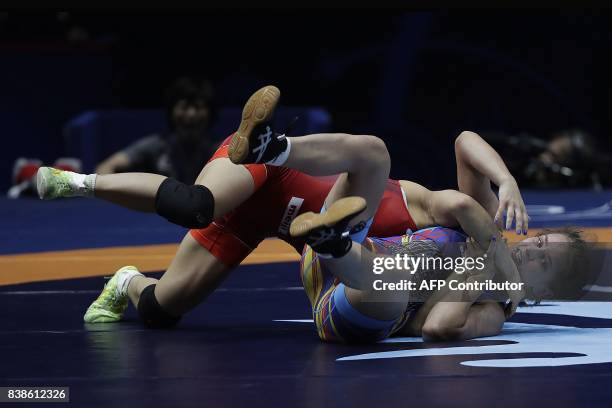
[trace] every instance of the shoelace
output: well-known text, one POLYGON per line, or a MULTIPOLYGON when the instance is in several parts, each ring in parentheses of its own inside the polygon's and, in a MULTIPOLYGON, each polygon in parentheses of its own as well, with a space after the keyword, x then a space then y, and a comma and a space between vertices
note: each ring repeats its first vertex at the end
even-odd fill
MULTIPOLYGON (((295 116, 284 129, 286 130, 282 133, 274 132, 273 135, 270 126, 266 126, 266 132, 259 135, 258 138, 259 145, 251 150, 252 154, 257 153, 257 156, 254 163, 260 163, 263 156, 270 142, 272 137, 279 139, 285 137, 291 133, 295 125, 299 119, 299 116, 295 116)), ((278 155, 270 159, 272 160, 276 159, 278 155)))
POLYGON ((258 137, 259 144, 257 147, 253 148, 252 153, 258 153, 257 159, 256 157, 255 163, 260 163, 269 143, 271 142, 272 132, 269 126, 266 126, 266 133, 259 134, 258 137))
MULTIPOLYGON (((110 294, 103 300, 108 300, 108 302, 111 306, 115 306, 119 305, 123 301, 123 297, 117 294, 115 290, 112 290, 106 293, 110 294)), ((104 278, 107 280, 104 286, 104 290, 106 290, 108 283, 109 283, 111 278, 107 277, 104 278)))

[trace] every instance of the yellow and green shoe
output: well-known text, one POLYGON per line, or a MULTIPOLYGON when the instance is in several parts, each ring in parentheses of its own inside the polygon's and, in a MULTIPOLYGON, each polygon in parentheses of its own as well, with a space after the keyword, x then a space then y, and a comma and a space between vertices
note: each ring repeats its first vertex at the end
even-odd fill
POLYGON ((124 266, 115 272, 111 279, 105 285, 101 293, 95 301, 88 308, 84 316, 85 323, 108 323, 117 322, 121 320, 128 305, 128 297, 127 292, 118 287, 119 277, 123 274, 135 271, 138 272, 138 269, 134 266, 124 266))
POLYGON ((95 183, 95 174, 86 175, 69 171, 65 171, 50 167, 40 167, 36 176, 37 191, 40 199, 48 200, 65 197, 86 196, 92 196, 95 183))

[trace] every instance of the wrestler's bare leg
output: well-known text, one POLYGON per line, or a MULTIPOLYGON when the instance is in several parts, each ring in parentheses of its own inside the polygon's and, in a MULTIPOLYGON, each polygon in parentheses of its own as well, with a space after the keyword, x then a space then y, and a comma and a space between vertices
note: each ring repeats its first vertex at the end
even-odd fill
POLYGON ((229 274, 231 268, 225 265, 199 244, 190 234, 186 234, 181 243, 175 256, 167 270, 159 280, 141 275, 135 276, 130 282, 128 288, 128 294, 133 304, 137 307, 140 295, 145 288, 152 284, 156 284, 155 291, 155 297, 164 310, 171 315, 180 316, 199 304, 203 299, 215 290, 218 286, 229 274))
POLYGON ((94 197, 134 210, 144 212, 155 212, 155 196, 160 185, 166 178, 165 176, 147 173, 115 173, 117 174, 97 175, 94 193, 94 197))
MULTIPOLYGON (((297 138, 286 166, 315 175, 330 175, 347 172, 339 177, 327 198, 330 203, 344 196, 360 193, 368 201, 368 208, 361 216, 364 220, 373 216, 383 191, 389 170, 389 156, 383 141, 372 136, 357 136, 342 134, 319 134, 297 138), (343 154, 331 161, 329 154, 330 148, 342 148, 343 154)), ((170 314, 179 316, 198 304, 207 294, 211 293, 229 272, 229 268, 221 263, 190 236, 186 234, 172 263, 160 280, 141 276, 134 277, 130 282, 128 290, 131 301, 137 306, 140 294, 148 285, 155 284, 155 296, 161 306, 170 314)), ((215 197, 215 217, 233 209, 251 195, 254 189, 252 176, 243 166, 235 165, 225 158, 219 158, 206 165, 196 183, 207 186, 215 197)), ((140 174, 142 180, 132 180, 121 174, 99 176, 96 185, 96 196, 124 206, 137 200, 142 208, 151 208, 157 188, 165 178, 159 176, 140 174), (135 197, 134 192, 141 192, 135 197)))
POLYGON ((383 141, 375 136, 363 135, 338 134, 315 134, 298 137, 291 137, 291 151, 284 166, 315 176, 322 176, 340 174, 326 199, 326 207, 341 198, 348 196, 359 196, 365 198, 368 208, 356 218, 353 223, 372 217, 375 213, 385 188, 390 169, 390 161, 389 154, 383 141))
POLYGON ((389 154, 383 141, 375 136, 358 136, 339 133, 313 134, 297 137, 277 137, 269 126, 280 97, 279 89, 270 85, 260 89, 251 96, 243 108, 240 125, 229 143, 228 156, 233 163, 265 163, 270 165, 286 167, 315 176, 328 176, 346 173, 338 179, 327 200, 327 205, 346 195, 359 195, 367 200, 367 210, 351 222, 355 223, 373 216, 383 193, 390 168, 389 154))
MULTIPOLYGON (((373 281, 382 277, 373 273, 373 259, 378 256, 385 256, 373 252, 356 242, 354 242, 349 252, 340 258, 318 259, 323 267, 345 284, 345 294, 349 302, 356 310, 369 317, 382 320, 393 320, 401 316, 407 306, 409 291, 397 291, 392 298, 386 292, 384 300, 373 288, 373 281)), ((393 283, 409 278, 409 273, 404 270, 397 270, 389 269, 384 272, 384 282, 393 283)))
MULTIPOLYGON (((244 166, 232 164, 228 158, 219 158, 207 163, 194 183, 206 186, 215 197, 214 218, 221 216, 234 209, 248 198, 254 191, 253 179, 250 173, 244 166)), ((146 173, 116 173, 118 174, 97 175, 94 193, 95 197, 111 202, 124 207, 143 212, 155 212, 155 198, 160 185, 167 177, 159 175, 146 173)))
MULTIPOLYGON (((137 307, 140 295, 147 286, 156 283, 155 296, 161 307, 171 315, 180 316, 201 302, 208 294, 212 293, 232 269, 221 262, 207 250, 200 245, 190 234, 186 234, 181 243, 175 256, 167 270, 159 280, 141 275, 135 276, 129 283, 128 294, 133 304, 137 307)), ((254 183, 250 173, 244 166, 232 164, 227 158, 218 158, 207 164, 198 177, 196 183, 207 186, 215 197, 215 217, 221 216, 235 208, 248 198, 254 192, 254 183)), ((125 176, 122 174, 100 176, 108 183, 102 186, 104 192, 111 195, 110 201, 125 205, 126 201, 133 200, 133 192, 138 190, 139 186, 123 177, 116 178, 112 176, 125 176)), ((156 180, 152 177, 140 180, 151 185, 141 189, 146 197, 152 189, 154 183, 158 181, 157 188, 165 177, 158 176, 161 180, 156 180)), ((98 183, 96 183, 96 193, 98 190, 98 183)))
MULTIPOLYGON (((180 316, 198 304, 220 284, 229 274, 232 268, 224 264, 196 241, 190 234, 186 234, 181 243, 175 256, 167 270, 159 280, 141 275, 136 275, 130 280, 127 290, 130 299, 137 308, 142 290, 155 283, 155 298, 163 309, 170 315, 180 316)), ((215 217, 221 216, 235 208, 251 196, 254 191, 254 182, 251 174, 244 166, 232 164, 227 158, 217 158, 205 166, 196 182, 209 188, 215 198, 215 217)), ((142 211, 153 211, 156 191, 165 177, 142 173, 125 173, 99 176, 95 190, 98 197, 117 204, 142 211)))
MULTIPOLYGON (((390 157, 383 141, 373 136, 358 136, 343 134, 321 134, 290 138, 291 149, 288 159, 284 165, 314 175, 326 175, 343 173, 336 181, 326 200, 326 207, 330 208, 337 200, 349 196, 358 196, 366 199, 367 209, 356 217, 350 224, 373 217, 375 213, 385 188, 390 168, 390 157)), ((346 296, 353 307, 368 316, 385 320, 397 318, 405 309, 407 298, 399 301, 381 303, 364 301, 370 293, 371 281, 374 277, 371 267, 371 259, 375 255, 355 242, 349 253, 340 258, 319 258, 321 265, 340 279, 346 286, 346 296)))

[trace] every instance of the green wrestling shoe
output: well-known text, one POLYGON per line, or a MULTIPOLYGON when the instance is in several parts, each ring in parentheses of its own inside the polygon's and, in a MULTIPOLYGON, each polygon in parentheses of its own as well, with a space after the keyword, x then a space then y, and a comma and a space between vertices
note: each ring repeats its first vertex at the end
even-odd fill
POLYGON ((127 274, 141 274, 135 266, 124 266, 115 272, 111 279, 105 285, 101 293, 95 301, 88 308, 84 316, 85 323, 108 323, 117 322, 121 320, 128 304, 127 286, 130 280, 123 277, 127 274))
POLYGON ((48 200, 62 197, 89 196, 93 195, 93 191, 95 184, 96 174, 86 175, 57 169, 49 167, 40 167, 36 176, 37 191, 40 199, 48 200))

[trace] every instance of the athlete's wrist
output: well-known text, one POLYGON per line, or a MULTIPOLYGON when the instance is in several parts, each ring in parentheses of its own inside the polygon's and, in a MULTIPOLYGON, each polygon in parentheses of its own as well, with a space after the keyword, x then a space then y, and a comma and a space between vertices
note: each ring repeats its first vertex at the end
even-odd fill
POLYGON ((516 179, 510 174, 508 173, 509 174, 505 174, 500 177, 499 176, 498 182, 493 182, 499 187, 500 187, 505 184, 512 185, 517 185, 516 179))

